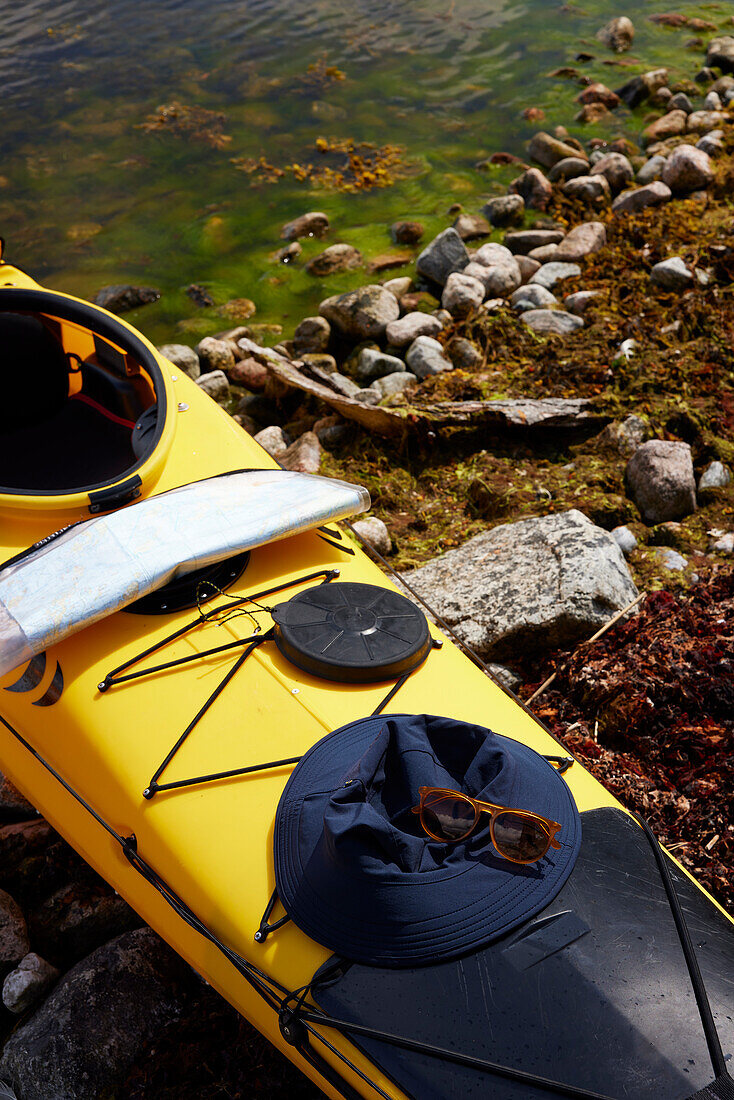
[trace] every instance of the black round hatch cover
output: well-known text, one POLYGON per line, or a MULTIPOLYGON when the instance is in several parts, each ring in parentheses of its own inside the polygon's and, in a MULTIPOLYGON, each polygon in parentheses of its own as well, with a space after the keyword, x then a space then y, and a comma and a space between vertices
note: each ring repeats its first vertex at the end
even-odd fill
POLYGON ((350 683, 367 683, 395 679, 417 668, 427 657, 432 645, 426 618, 420 610, 402 595, 378 586, 352 582, 332 582, 308 589, 274 608, 275 640, 280 652, 300 669, 322 678, 350 683))

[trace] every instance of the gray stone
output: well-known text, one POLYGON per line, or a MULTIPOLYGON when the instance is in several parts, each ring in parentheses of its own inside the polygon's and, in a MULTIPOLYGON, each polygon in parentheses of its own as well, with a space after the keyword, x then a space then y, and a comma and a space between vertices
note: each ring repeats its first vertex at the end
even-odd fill
POLYGON ((721 111, 723 104, 718 92, 711 89, 705 97, 703 107, 704 111, 721 111))
POLYGON ((295 240, 300 238, 323 237, 329 228, 329 218, 324 212, 309 212, 282 226, 281 238, 288 240, 295 240))
POLYGON ((412 286, 412 280, 410 276, 403 276, 388 280, 382 283, 384 288, 394 295, 398 301, 409 292, 412 286))
POLYGON ((517 309, 520 303, 525 302, 530 303, 530 308, 536 309, 550 309, 557 305, 557 298, 548 290, 543 286, 536 284, 518 288, 511 296, 510 302, 513 307, 517 309))
POLYGON ((471 341, 462 337, 458 337, 453 339, 447 349, 448 354, 454 366, 465 370, 469 370, 476 366, 482 361, 483 357, 478 347, 471 341))
POLYGON ((296 328, 293 337, 293 346, 295 355, 301 355, 305 353, 321 353, 326 352, 331 334, 331 326, 326 318, 319 316, 310 316, 303 319, 296 328))
POLYGON ((633 78, 620 88, 616 89, 616 94, 631 108, 636 107, 668 83, 668 73, 666 69, 654 70, 633 78))
POLYGON ((420 336, 411 344, 406 355, 406 361, 411 371, 421 380, 444 371, 453 369, 453 365, 447 357, 441 344, 433 338, 425 336, 420 336))
POLYGON ((480 215, 470 215, 461 213, 455 220, 452 227, 457 231, 462 240, 467 241, 478 239, 488 236, 491 231, 491 227, 486 218, 480 215))
POLYGON ((419 273, 440 286, 444 285, 449 275, 453 272, 462 270, 468 263, 470 258, 465 245, 458 233, 452 228, 448 228, 441 233, 421 252, 416 261, 416 268, 419 273))
POLYGON ((44 997, 59 978, 60 974, 58 970, 38 955, 30 951, 20 962, 17 968, 7 975, 2 985, 2 1001, 6 1008, 15 1015, 21 1015, 44 997))
POLYGON ((166 344, 157 348, 158 352, 189 377, 195 380, 199 377, 201 370, 198 355, 192 348, 181 344, 166 344))
POLYGON ((453 271, 448 277, 444 288, 441 300, 442 307, 446 309, 456 318, 464 318, 481 304, 485 296, 485 287, 483 283, 469 275, 453 271))
POLYGON ((384 522, 376 517, 367 517, 353 522, 352 526, 367 550, 373 549, 383 556, 389 554, 392 548, 392 544, 388 530, 384 522))
POLYGON ((213 370, 199 376, 195 383, 216 402, 220 403, 228 400, 230 394, 229 383, 226 375, 220 370, 213 370))
POLYGON ((327 299, 320 304, 319 313, 337 326, 345 335, 357 341, 378 339, 384 335, 388 323, 398 318, 400 310, 397 299, 380 285, 369 285, 327 299))
POLYGON ((338 369, 336 360, 332 355, 322 352, 308 352, 303 354, 298 358, 309 367, 323 373, 330 374, 337 373, 338 369))
POLYGON ((483 208, 483 213, 487 218, 491 225, 500 228, 513 225, 522 224, 525 210, 525 203, 520 195, 508 195, 490 199, 483 208))
POLYGON ((660 179, 662 172, 667 160, 666 157, 660 154, 656 154, 648 159, 637 173, 636 180, 639 185, 646 185, 660 179))
POLYGON ((378 395, 378 401, 403 392, 410 387, 417 385, 418 380, 416 374, 411 371, 402 371, 388 375, 373 382, 370 389, 378 395))
POLYGON ((564 230, 541 230, 534 229, 507 233, 504 239, 506 247, 513 255, 526 254, 540 247, 548 245, 558 245, 564 238, 564 230))
POLYGON ((674 94, 668 102, 668 106, 669 110, 683 110, 687 115, 692 113, 694 108, 689 96, 682 92, 678 93, 674 94))
POLYGON ((651 555, 658 560, 659 564, 665 568, 674 571, 681 571, 685 570, 688 564, 687 559, 675 550, 669 547, 652 547, 650 550, 651 555))
POLYGON ((612 19, 596 33, 596 38, 614 52, 623 52, 629 49, 633 43, 635 31, 632 21, 627 16, 620 16, 612 19))
POLYGON ((388 343, 394 347, 404 347, 411 343, 419 336, 430 336, 434 337, 441 331, 442 325, 440 320, 434 316, 420 312, 411 312, 396 320, 389 323, 386 329, 386 336, 388 343))
POLYGON ((558 246, 555 259, 559 261, 576 261, 602 249, 607 243, 606 227, 600 222, 595 221, 582 223, 572 229, 558 246))
POLYGON ((638 594, 616 540, 577 511, 501 525, 466 542, 463 546, 410 573, 409 582, 456 631, 459 636, 483 656, 501 660, 520 654, 566 645, 591 635, 617 611, 628 605, 638 594))
POLYGON ((547 245, 533 249, 529 255, 533 259, 537 260, 541 263, 551 262, 557 258, 559 247, 558 245, 547 245))
POLYGON ((513 260, 513 255, 509 248, 495 242, 488 242, 477 249, 472 258, 472 262, 487 267, 508 263, 513 260))
POLYGON ((527 284, 532 277, 542 266, 540 262, 527 256, 518 255, 516 259, 521 276, 521 284, 527 284))
MULTIPOLYGON (((378 405, 382 397, 380 391, 371 387, 359 390, 354 399, 363 404, 374 405, 378 405)), ((396 376, 387 376, 391 378, 396 376)))
POLYGON ((284 264, 292 264, 302 255, 302 247, 298 241, 292 241, 291 243, 279 249, 273 254, 273 258, 278 262, 284 264))
POLYGON ((632 531, 625 525, 615 527, 610 533, 626 558, 635 550, 638 545, 638 541, 632 531))
POLYGON ((279 456, 279 460, 283 468, 296 472, 312 474, 318 473, 321 461, 322 448, 317 436, 310 430, 302 435, 279 456))
POLYGON ((359 250, 346 243, 335 243, 314 257, 306 264, 305 269, 309 274, 318 277, 326 277, 336 273, 353 269, 362 265, 363 258, 359 250))
POLYGON ((105 286, 99 290, 93 300, 96 305, 115 314, 119 314, 133 310, 147 304, 151 304, 161 297, 159 289, 148 287, 139 287, 126 284, 105 286))
POLYGON ((595 289, 590 291, 578 291, 566 296, 563 302, 565 309, 570 313, 582 318, 590 307, 600 296, 600 292, 595 289))
POLYGON ((715 37, 708 43, 706 62, 707 67, 719 68, 723 73, 734 73, 734 36, 728 35, 715 37))
POLYGON ((202 374, 215 371, 227 372, 234 366, 235 358, 230 342, 211 337, 206 337, 201 340, 196 349, 202 374))
POLYGON ((191 978, 187 965, 149 929, 143 928, 124 935, 101 947, 70 970, 28 1022, 18 1026, 5 1046, 0 1067, 25 1100, 67 1100, 116 1095, 149 1043, 161 1039, 167 1028, 178 1021, 187 1005, 191 978))
POLYGON ((274 458, 278 458, 287 450, 289 443, 288 439, 282 428, 276 425, 272 425, 263 429, 253 436, 254 440, 270 455, 274 458))
POLYGON ((418 243, 424 234, 424 227, 420 222, 406 221, 397 221, 392 224, 390 232, 393 241, 398 244, 414 245, 418 243))
POLYGON ((530 278, 530 285, 537 284, 551 290, 557 282, 581 275, 581 269, 579 265, 575 263, 553 262, 544 265, 530 278))
POLYGON ((720 553, 730 554, 734 553, 734 532, 729 532, 722 535, 721 532, 717 532, 717 536, 710 542, 710 549, 720 553))
POLYGON ((361 386, 350 377, 337 371, 328 374, 328 380, 325 380, 327 385, 336 392, 348 398, 354 398, 359 391, 361 386))
POLYGON ((589 162, 575 154, 555 163, 548 173, 548 178, 551 183, 559 182, 582 176, 589 174, 589 162))
POLYGON ((604 154, 590 169, 590 176, 603 175, 609 184, 611 191, 615 194, 627 187, 632 181, 635 175, 633 167, 628 158, 622 154, 615 152, 604 154))
POLYGON ((526 206, 534 209, 545 210, 551 201, 553 192, 552 185, 540 170, 535 168, 530 168, 510 183, 508 190, 510 194, 519 194, 524 200, 526 206))
POLYGON ((695 147, 705 153, 710 157, 715 157, 721 155, 724 151, 724 144, 722 138, 714 135, 720 133, 720 131, 714 131, 709 134, 706 134, 697 142, 695 147))
POLYGON ((26 923, 23 913, 15 900, 6 892, 0 889, 0 967, 5 968, 9 965, 15 966, 30 951, 30 945, 26 923))
POLYGON ((684 111, 673 110, 662 116, 647 126, 643 131, 641 136, 642 144, 646 146, 684 134, 687 127, 688 117, 684 111))
POLYGON ((713 461, 708 465, 699 479, 698 488, 699 493, 710 489, 727 487, 731 481, 731 472, 724 464, 719 461, 713 461))
POLYGON ((696 508, 696 489, 690 447, 687 443, 659 440, 651 440, 638 447, 627 464, 626 479, 629 494, 640 510, 643 521, 648 525, 654 525, 671 520, 678 520, 694 512, 696 508))
POLYGON ((492 678, 504 688, 515 693, 522 683, 520 676, 507 666, 494 662, 488 662, 487 667, 492 678))
POLYGON ((541 131, 535 134, 528 144, 528 152, 530 157, 546 168, 550 168, 560 161, 572 157, 578 157, 579 153, 576 148, 545 132, 541 131))
POLYGON ((405 365, 403 361, 396 357, 371 348, 363 348, 359 354, 355 371, 357 379, 363 382, 370 382, 374 380, 396 372, 401 372, 405 370, 405 365))
POLYGON ((471 264, 466 266, 471 268, 471 275, 482 283, 486 296, 491 297, 507 297, 521 285, 522 279, 521 271, 516 259, 505 249, 498 245, 485 245, 476 255, 471 264))
POLYGON ((646 422, 636 415, 632 414, 622 422, 614 421, 606 425, 596 438, 597 445, 603 449, 611 449, 626 458, 631 457, 641 444, 649 438, 649 430, 646 422))
POLYGON ((87 883, 77 880, 64 885, 32 909, 28 920, 33 947, 42 954, 53 958, 58 965, 68 967, 114 937, 140 926, 143 922, 125 901, 103 882, 87 883))
POLYGON ((566 335, 578 330, 584 326, 584 321, 580 317, 559 310, 539 309, 533 309, 523 313, 522 319, 533 331, 544 334, 551 334, 566 335))
POLYGON ((592 205, 603 205, 611 199, 611 192, 608 181, 603 175, 589 175, 578 177, 568 180, 563 184, 561 189, 567 197, 592 205))
POLYGON ((645 186, 623 192, 615 198, 612 204, 612 210, 614 214, 629 213, 636 213, 646 208, 660 205, 671 200, 672 196, 671 190, 663 181, 656 181, 645 186))
POLYGON ((670 155, 662 172, 662 180, 672 191, 685 193, 705 188, 712 182, 714 174, 713 166, 708 155, 704 151, 689 144, 681 144, 670 155))
POLYGON ((673 291, 680 291, 688 287, 693 282, 693 274, 680 257, 672 257, 655 264, 651 270, 650 278, 652 283, 662 289, 673 291))

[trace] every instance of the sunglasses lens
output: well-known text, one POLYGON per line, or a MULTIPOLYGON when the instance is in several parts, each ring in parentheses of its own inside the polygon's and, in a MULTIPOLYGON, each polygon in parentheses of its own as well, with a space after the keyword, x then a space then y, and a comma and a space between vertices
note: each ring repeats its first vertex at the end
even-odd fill
POLYGON ((437 794, 427 795, 422 807, 422 820, 427 831, 436 838, 450 842, 460 840, 470 832, 475 822, 475 810, 472 803, 458 795, 437 794))
POLYGON ((496 815, 494 822, 494 839, 497 850, 508 859, 520 862, 532 862, 541 858, 548 849, 550 841, 549 835, 540 822, 511 811, 507 811, 496 815))

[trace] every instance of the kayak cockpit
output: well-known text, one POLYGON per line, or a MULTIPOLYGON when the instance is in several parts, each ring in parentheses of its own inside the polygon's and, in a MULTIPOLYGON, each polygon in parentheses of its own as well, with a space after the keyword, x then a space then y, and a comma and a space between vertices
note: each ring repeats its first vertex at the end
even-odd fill
POLYGON ((3 288, 0 292, 0 368, 3 380, 3 399, 0 409, 0 493, 52 495, 99 489, 133 473, 152 454, 162 434, 166 408, 164 380, 153 351, 126 326, 91 305, 44 291, 3 288))

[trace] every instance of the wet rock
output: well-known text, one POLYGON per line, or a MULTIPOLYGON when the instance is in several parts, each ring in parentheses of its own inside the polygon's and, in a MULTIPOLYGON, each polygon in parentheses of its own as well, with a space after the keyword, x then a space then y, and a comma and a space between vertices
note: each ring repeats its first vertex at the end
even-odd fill
POLYGON ((557 299, 551 292, 540 284, 519 287, 511 296, 510 301, 513 308, 518 310, 522 307, 523 311, 529 309, 550 309, 557 305, 557 299))
POLYGON ((602 175, 606 178, 611 190, 615 194, 627 187, 633 181, 635 173, 632 165, 627 157, 619 153, 611 152, 600 158, 593 166, 590 171, 590 175, 602 175))
POLYGON ((653 266, 650 277, 653 284, 665 290, 672 291, 682 291, 692 284, 693 274, 680 257, 672 257, 658 263, 653 266))
POLYGON ((561 310, 533 309, 523 313, 522 319, 533 331, 544 334, 550 334, 567 335, 578 330, 584 326, 584 321, 579 317, 561 310))
POLYGON ((405 365, 403 361, 396 357, 371 348, 363 348, 360 352, 356 367, 356 377, 363 384, 384 376, 405 370, 405 365))
POLYGON ((160 292, 157 288, 135 286, 127 284, 105 286, 99 290, 93 300, 94 304, 114 314, 121 314, 154 302, 160 298, 160 292))
POLYGON ((662 171, 665 166, 667 158, 661 154, 656 154, 648 159, 642 167, 638 170, 636 177, 637 183, 641 185, 646 185, 661 178, 662 171))
POLYGON ((706 66, 714 68, 718 68, 724 73, 734 73, 734 36, 724 35, 712 39, 707 47, 706 66))
POLYGON ((210 372, 214 371, 227 372, 234 366, 235 359, 233 351, 228 342, 211 337, 206 337, 201 340, 196 349, 202 372, 210 372))
POLYGON ((607 116, 609 112, 608 108, 601 102, 587 104, 582 107, 575 117, 575 121, 583 124, 588 123, 596 123, 607 116))
POLYGON ((301 355, 305 353, 323 353, 327 350, 331 334, 331 327, 326 318, 319 316, 310 316, 303 319, 295 329, 293 337, 293 347, 296 355, 301 355))
POLYGON ((454 366, 461 369, 469 370, 478 365, 482 360, 482 354, 477 346, 471 341, 465 338, 459 337, 453 339, 446 350, 454 366))
POLYGON ((388 375, 373 382, 370 388, 377 393, 379 400, 401 393, 412 387, 417 385, 418 380, 415 374, 411 371, 401 371, 388 375))
POLYGON ((166 1028, 178 1020, 184 1010, 192 980, 187 965, 149 929, 140 929, 124 935, 94 952, 68 972, 28 1022, 17 1027, 4 1049, 0 1069, 20 1092, 24 1100, 71 1100, 116 1095, 146 1046, 161 1037, 166 1028))
POLYGON ((731 472, 724 464, 719 461, 713 461, 707 467, 701 476, 698 485, 698 493, 717 488, 722 488, 728 486, 731 481, 731 472))
POLYGON ((561 188, 566 197, 591 205, 603 205, 609 202, 611 198, 611 191, 606 178, 602 175, 589 175, 574 178, 565 182, 561 188))
POLYGON ((551 291, 556 283, 566 279, 581 275, 581 269, 577 263, 552 262, 542 265, 530 280, 530 285, 538 284, 551 291))
POLYGON ((628 492, 639 508, 644 522, 650 525, 681 519, 696 511, 696 491, 690 447, 687 443, 658 440, 651 440, 638 447, 627 464, 626 477, 628 492))
POLYGON ((48 993, 60 976, 59 971, 36 953, 30 952, 20 961, 17 968, 7 975, 2 986, 2 1000, 5 1007, 15 1015, 22 1015, 48 993))
POLYGON ((519 225, 523 222, 525 210, 525 203, 520 195, 509 195, 490 199, 483 208, 483 213, 491 225, 498 228, 502 228, 513 225, 519 225))
MULTIPOLYGON (((186 289, 185 293, 190 300, 199 308, 211 308, 215 304, 214 299, 207 289, 203 286, 199 284, 190 284, 186 289)), ((252 312, 256 311, 253 308, 252 312)))
POLYGON ((576 261, 601 249, 607 244, 606 227, 600 222, 585 222, 572 229, 558 246, 555 259, 559 261, 576 261))
POLYGON ((302 247, 297 241, 294 241, 275 252, 273 257, 277 262, 285 264, 292 264, 302 255, 302 247))
POLYGON ((561 182, 567 180, 587 175, 589 172, 589 162, 577 156, 567 157, 557 162, 550 170, 548 174, 548 178, 551 183, 561 182))
POLYGON ((580 291, 570 294, 564 299, 563 304, 567 311, 577 316, 582 317, 585 315, 589 307, 593 305, 595 301, 600 298, 600 291, 591 290, 589 291, 580 291))
POLYGON ((453 227, 457 232, 463 241, 468 241, 478 239, 488 236, 491 231, 491 227, 486 218, 480 215, 476 215, 460 214, 453 223, 453 227))
POLYGON ((599 82, 595 82, 585 87, 580 94, 576 97, 578 102, 584 105, 595 103, 601 103, 608 109, 612 110, 619 106, 621 101, 619 96, 605 85, 599 82))
POLYGON ((264 392, 269 375, 267 370, 263 365, 253 358, 249 357, 236 362, 228 373, 229 381, 233 384, 243 387, 252 392, 264 392))
POLYGON ((667 84, 668 80, 668 73, 666 69, 654 70, 633 78, 620 88, 616 92, 629 108, 635 108, 667 84))
POLYGON ((198 355, 192 348, 181 344, 166 344, 157 348, 158 352, 192 379, 197 379, 201 372, 198 355))
POLYGON ((541 210, 546 210, 552 198, 552 185, 539 169, 530 168, 512 182, 508 189, 509 193, 520 195, 524 200, 526 207, 541 210))
POLYGON ((281 238, 292 241, 302 238, 314 237, 321 238, 329 231, 329 218, 324 212, 309 212, 285 224, 281 231, 281 238))
POLYGON ((685 193, 705 188, 712 182, 714 174, 713 166, 709 157, 704 151, 688 144, 682 144, 675 149, 667 160, 662 172, 662 180, 672 191, 685 193))
POLYGON ((306 264, 305 269, 309 274, 318 277, 326 277, 335 273, 353 269, 362 265, 363 261, 362 254, 353 246, 343 243, 339 243, 330 246, 316 256, 306 264))
POLYGON ((520 654, 570 644, 593 633, 617 611, 628 605, 638 594, 616 540, 576 510, 498 526, 409 574, 410 583, 466 642, 487 658, 502 660, 520 654))
POLYGON ((384 522, 375 516, 354 521, 353 528, 367 550, 373 549, 383 556, 389 554, 392 548, 392 542, 387 528, 384 522))
POLYGON ((620 16, 613 19, 609 22, 596 33, 596 38, 614 52, 626 52, 631 46, 634 39, 634 27, 632 22, 627 16, 620 16))
POLYGON ((302 473, 315 474, 319 472, 322 450, 321 445, 315 433, 309 431, 302 435, 279 456, 279 460, 284 469, 302 473))
POLYGON ((406 355, 406 362, 411 371, 421 380, 444 371, 453 369, 453 364, 446 356, 442 345, 436 340, 427 336, 420 336, 411 344, 406 355))
POLYGON ((417 337, 422 335, 436 337, 441 330, 442 325, 440 320, 432 315, 420 312, 411 312, 396 320, 389 323, 386 328, 386 336, 388 343, 394 347, 403 347, 413 342, 417 337))
POLYGON ((418 243, 423 236, 425 231, 424 227, 421 223, 414 221, 395 221, 391 227, 391 234, 393 241, 397 244, 413 245, 418 243))
POLYGON ((671 190, 663 181, 656 181, 645 186, 623 192, 612 202, 612 210, 614 214, 635 213, 648 207, 658 206, 671 200, 672 196, 671 190))
POLYGON ((673 110, 659 118, 644 129, 641 136, 643 145, 649 145, 685 133, 687 126, 688 117, 683 111, 673 110))
POLYGON ((276 425, 271 425, 258 432, 253 438, 271 457, 278 459, 287 449, 289 445, 288 437, 284 433, 282 428, 276 425))
POLYGON ((0 889, 0 968, 7 970, 9 966, 14 966, 30 951, 30 945, 26 921, 22 911, 17 903, 11 895, 0 889))
POLYGON ((229 382, 226 375, 220 370, 213 370, 201 375, 196 381, 196 384, 215 401, 219 403, 226 401, 229 397, 229 382))
POLYGON ((632 531, 625 525, 615 527, 610 533, 626 558, 634 551, 638 545, 638 541, 632 531))
POLYGON ((370 285, 327 299, 320 304, 319 313, 334 324, 346 335, 356 340, 371 340, 378 339, 384 335, 387 324, 398 318, 400 310, 397 299, 380 285, 370 285))
POLYGON ((442 307, 448 310, 453 317, 464 318, 481 304, 485 296, 485 285, 477 279, 463 273, 453 272, 448 277, 444 289, 441 301, 442 307))
POLYGON ((544 230, 530 230, 507 233, 504 239, 506 247, 514 254, 527 254, 537 248, 548 245, 559 244, 564 238, 564 232, 560 230, 544 230))
POLYGON ((549 168, 565 158, 578 156, 578 151, 572 146, 545 132, 541 131, 535 134, 528 144, 528 152, 531 158, 536 161, 544 167, 549 168))
POLYGON ((416 268, 419 273, 438 285, 443 286, 451 272, 460 271, 469 263, 470 258, 463 241, 454 228, 448 228, 441 233, 421 252, 416 261, 416 268))

